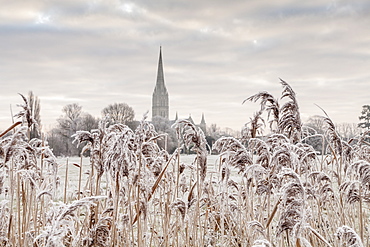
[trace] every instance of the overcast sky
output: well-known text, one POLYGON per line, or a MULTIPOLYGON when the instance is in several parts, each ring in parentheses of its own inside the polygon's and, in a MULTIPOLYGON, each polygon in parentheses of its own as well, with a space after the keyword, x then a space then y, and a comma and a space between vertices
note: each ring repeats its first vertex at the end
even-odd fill
POLYGON ((48 129, 55 125, 64 104, 79 103, 87 113, 100 117, 104 107, 115 102, 125 102, 135 109, 136 119, 140 120, 146 111, 151 111, 151 99, 155 84, 159 51, 159 46, 162 46, 165 81, 170 97, 170 118, 174 119, 177 111, 180 118, 187 118, 190 113, 196 124, 204 113, 207 124, 215 123, 221 127, 228 127, 239 130, 259 108, 258 104, 249 102, 242 104, 244 99, 261 91, 268 91, 277 97, 281 96, 280 77, 288 82, 296 92, 303 120, 313 115, 323 115, 316 104, 325 109, 334 122, 357 123, 363 105, 370 103, 370 1, 343 1, 257 0, 253 1, 189 0, 178 1, 170 0, 142 0, 132 1, 104 0, 7 1, 2 0, 0 11, 0 130, 11 124, 10 104, 15 114, 19 109, 16 105, 22 102, 18 93, 28 94, 31 89, 40 99, 42 124, 48 129))

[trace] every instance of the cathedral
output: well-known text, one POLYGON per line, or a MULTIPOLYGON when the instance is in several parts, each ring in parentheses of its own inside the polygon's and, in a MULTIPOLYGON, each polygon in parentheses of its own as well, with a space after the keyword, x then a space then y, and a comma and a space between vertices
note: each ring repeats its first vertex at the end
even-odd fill
MULTIPOLYGON (((158 116, 166 119, 170 121, 169 118, 169 95, 167 89, 165 85, 163 68, 162 55, 162 50, 160 46, 159 60, 158 63, 157 78, 155 87, 153 92, 152 99, 152 120, 156 117, 158 116)), ((202 117, 201 122, 198 126, 203 130, 204 134, 206 134, 206 124, 204 116, 202 113, 202 117)), ((189 116, 188 120, 194 123, 193 119, 189 116)), ((178 118, 177 114, 176 112, 176 117, 174 121, 173 122, 177 120, 178 118)))
POLYGON ((167 89, 164 82, 164 75, 163 71, 162 54, 161 48, 160 46, 160 51, 159 58, 157 76, 156 84, 152 97, 152 118, 159 116, 164 118, 168 120, 169 118, 169 97, 167 89))

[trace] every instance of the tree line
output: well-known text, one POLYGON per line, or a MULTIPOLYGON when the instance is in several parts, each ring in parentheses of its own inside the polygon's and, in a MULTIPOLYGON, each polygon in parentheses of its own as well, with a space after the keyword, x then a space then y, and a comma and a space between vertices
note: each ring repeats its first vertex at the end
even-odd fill
MULTIPOLYGON (((82 149, 72 142, 72 135, 80 130, 89 131, 98 128, 99 124, 108 124, 108 125, 120 123, 126 125, 134 131, 140 122, 135 121, 135 113, 132 107, 125 103, 113 103, 102 109, 102 118, 93 117, 90 113, 83 111, 82 106, 76 103, 68 104, 62 108, 62 114, 57 120, 57 124, 43 136, 41 136, 41 119, 40 112, 41 106, 39 98, 30 91, 27 98, 28 104, 30 108, 31 116, 34 120, 35 124, 30 128, 30 139, 37 138, 46 140, 56 156, 79 156, 82 149)), ((319 153, 325 153, 327 145, 322 137, 324 134, 324 119, 320 116, 311 116, 303 126, 304 132, 310 137, 304 140, 306 143, 311 145, 319 153)), ((347 141, 365 131, 370 131, 370 105, 363 105, 358 124, 342 123, 336 125, 336 129, 343 138, 347 141)), ((155 117, 152 122, 158 133, 163 134, 163 138, 158 140, 158 144, 162 147, 167 149, 167 151, 172 152, 178 147, 178 143, 175 131, 172 127, 173 122, 161 117, 155 117)), ((230 130, 222 131, 216 124, 212 124, 207 127, 206 134, 206 138, 209 150, 212 150, 212 146, 215 141, 222 136, 232 136, 237 137, 241 134, 230 130)), ((264 123, 258 123, 258 113, 253 120, 252 118, 250 124, 258 124, 261 129, 264 123)), ((263 136, 262 130, 253 134, 263 136)))
POLYGON ((72 143, 72 135, 80 130, 89 131, 96 129, 103 119, 105 123, 109 125, 119 123, 133 127, 135 113, 132 107, 129 106, 125 103, 115 103, 109 105, 102 110, 102 119, 97 118, 82 110, 82 106, 76 103, 66 105, 62 109, 62 115, 57 120, 57 125, 52 129, 48 133, 47 139, 49 144, 53 149, 55 155, 60 156, 77 156, 82 152, 81 147, 77 147, 76 144, 72 143))
MULTIPOLYGON (((348 142, 355 137, 366 131, 370 131, 370 105, 363 105, 362 108, 361 114, 359 117, 360 123, 341 123, 335 124, 335 128, 338 133, 342 138, 343 140, 348 142)), ((321 116, 311 116, 305 124, 305 131, 312 136, 304 141, 314 147, 317 152, 321 154, 322 153, 326 153, 328 143, 325 142, 321 136, 325 134, 324 123, 324 118, 321 116)))
MULTIPOLYGON (((40 111, 41 107, 39 98, 30 91, 27 99, 31 114, 36 123, 32 127, 30 133, 30 139, 37 138, 47 141, 56 156, 79 156, 83 148, 77 146, 73 141, 72 135, 79 131, 91 131, 98 128, 100 124, 112 125, 113 124, 123 124, 129 127, 134 131, 140 122, 135 120, 135 113, 132 107, 125 103, 113 103, 102 109, 102 118, 93 117, 90 113, 84 111, 82 106, 76 103, 68 104, 63 107, 61 116, 56 121, 56 125, 43 136, 41 136, 41 120, 40 111)), ((178 141, 175 131, 172 127, 173 121, 160 117, 155 117, 152 122, 156 130, 159 134, 163 134, 163 138, 157 140, 159 145, 171 153, 178 147, 178 141)), ((222 131, 216 124, 211 124, 207 130, 208 134, 206 137, 209 151, 215 141, 222 136, 229 136, 233 134, 230 130, 226 133, 222 131)), ((190 147, 183 149, 190 153, 190 147)))

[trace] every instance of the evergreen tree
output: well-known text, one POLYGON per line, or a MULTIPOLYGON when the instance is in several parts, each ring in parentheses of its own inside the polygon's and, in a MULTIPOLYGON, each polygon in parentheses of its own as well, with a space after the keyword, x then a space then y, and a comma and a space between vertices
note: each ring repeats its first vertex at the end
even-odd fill
POLYGON ((370 130, 370 105, 363 105, 361 114, 362 114, 359 118, 360 121, 363 121, 358 124, 358 127, 368 130, 370 130))

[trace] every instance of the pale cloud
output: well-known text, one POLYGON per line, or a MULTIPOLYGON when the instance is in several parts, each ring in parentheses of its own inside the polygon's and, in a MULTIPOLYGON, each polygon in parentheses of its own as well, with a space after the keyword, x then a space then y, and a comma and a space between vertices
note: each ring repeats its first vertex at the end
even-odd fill
MULTIPOLYGON (((9 116, 9 104, 15 105, 21 101, 18 92, 26 94, 30 89, 41 98, 42 118, 46 125, 52 124, 61 114, 62 107, 66 104, 76 102, 82 105, 84 110, 96 116, 100 116, 101 109, 114 102, 126 102, 134 108, 138 119, 151 107, 151 97, 155 83, 159 45, 163 45, 163 53, 166 85, 170 94, 170 116, 174 117, 176 112, 184 118, 191 114, 194 120, 199 122, 203 111, 207 122, 240 129, 258 107, 255 103, 241 104, 244 99, 256 92, 266 90, 280 98, 279 76, 287 81, 296 90, 303 118, 320 114, 319 104, 336 122, 357 122, 363 104, 368 104, 370 53, 370 33, 366 31, 370 25, 370 4, 366 1, 295 1, 291 0, 275 1, 232 1, 211 0, 205 1, 149 1, 145 0, 131 1, 102 1, 64 0, 60 1, 9 1, 0 8, 0 74, 3 86, 0 101, 0 116, 9 116)), ((2 122, 0 128, 5 128, 7 124, 2 122)))

